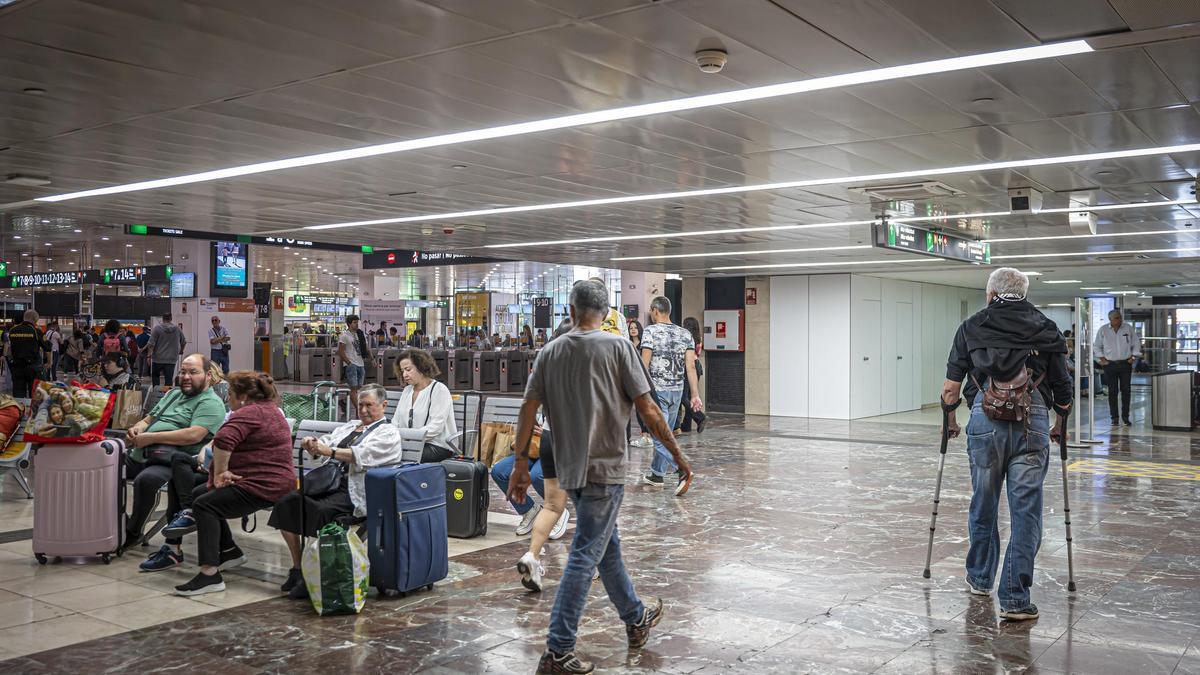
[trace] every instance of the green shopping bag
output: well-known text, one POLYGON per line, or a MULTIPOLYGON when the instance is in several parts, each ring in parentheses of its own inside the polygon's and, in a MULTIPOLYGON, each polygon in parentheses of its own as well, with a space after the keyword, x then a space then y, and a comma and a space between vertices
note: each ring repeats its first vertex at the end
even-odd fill
POLYGON ((314 609, 319 615, 358 614, 365 604, 369 579, 369 565, 367 547, 355 533, 334 522, 326 525, 318 531, 318 536, 308 546, 302 557, 302 571, 314 609))

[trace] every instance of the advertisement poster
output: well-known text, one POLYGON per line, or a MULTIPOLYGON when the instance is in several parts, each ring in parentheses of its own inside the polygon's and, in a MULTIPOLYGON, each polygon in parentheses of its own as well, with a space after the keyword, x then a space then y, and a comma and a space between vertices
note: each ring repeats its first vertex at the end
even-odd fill
POLYGON ((284 309, 284 315, 285 319, 292 318, 308 318, 310 314, 310 309, 306 300, 306 296, 301 294, 288 294, 286 297, 286 303, 284 309))
POLYGON ((215 268, 215 283, 218 288, 245 288, 247 284, 247 245, 239 242, 214 242, 215 268))

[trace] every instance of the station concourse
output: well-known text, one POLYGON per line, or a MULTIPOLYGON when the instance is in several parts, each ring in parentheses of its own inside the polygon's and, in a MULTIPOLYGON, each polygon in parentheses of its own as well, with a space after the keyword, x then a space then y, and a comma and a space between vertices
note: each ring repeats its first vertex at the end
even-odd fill
POLYGON ((330 3, 116 0, 0 0, 0 575, 0 674, 145 672, 360 673, 1200 673, 1200 11, 1197 2, 938 0, 505 0, 330 3), (431 515, 372 510, 385 471, 398 482, 417 461, 437 465, 431 515), (419 558, 436 578, 384 593, 382 558, 429 536, 419 558), (360 611, 327 616, 334 580, 362 581, 360 611), (327 456, 346 465, 325 492, 299 490, 327 456), (378 523, 431 522, 429 533, 394 540, 378 523), (84 532, 108 529, 113 540, 82 552, 84 532), (320 550, 336 538, 348 556, 333 566, 320 550))

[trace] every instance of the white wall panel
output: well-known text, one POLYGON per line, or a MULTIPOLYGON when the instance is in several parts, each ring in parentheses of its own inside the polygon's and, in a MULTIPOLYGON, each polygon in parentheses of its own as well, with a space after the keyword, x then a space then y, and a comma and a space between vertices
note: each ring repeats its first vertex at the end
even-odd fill
POLYGON ((770 280, 770 415, 804 417, 809 416, 809 276, 772 276, 770 280))
POLYGON ((809 374, 808 383, 809 417, 847 419, 850 415, 850 275, 819 275, 810 277, 809 288, 809 333, 808 358, 809 374))

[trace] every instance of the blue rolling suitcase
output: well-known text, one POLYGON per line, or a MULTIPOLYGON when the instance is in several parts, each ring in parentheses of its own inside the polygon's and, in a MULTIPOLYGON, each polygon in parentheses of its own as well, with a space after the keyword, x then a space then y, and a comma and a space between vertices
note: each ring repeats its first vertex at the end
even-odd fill
POLYGON ((390 589, 404 593, 426 587, 432 589, 433 583, 445 578, 448 573, 448 543, 445 492, 446 476, 441 464, 415 464, 406 466, 370 469, 365 478, 367 504, 368 546, 370 566, 370 583, 382 594, 390 589))

